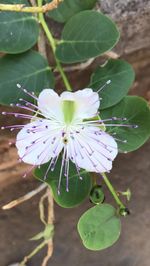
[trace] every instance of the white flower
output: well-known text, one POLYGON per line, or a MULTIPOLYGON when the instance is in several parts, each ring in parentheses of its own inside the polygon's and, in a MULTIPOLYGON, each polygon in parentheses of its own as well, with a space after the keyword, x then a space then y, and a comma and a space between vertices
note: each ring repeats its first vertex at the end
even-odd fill
MULTIPOLYGON (((44 89, 37 98, 32 94, 25 90, 23 91, 37 100, 37 106, 22 99, 19 100, 26 102, 24 106, 19 104, 16 106, 32 111, 34 115, 29 115, 18 113, 6 113, 9 114, 14 114, 16 117, 29 118, 31 122, 23 126, 21 125, 13 126, 12 129, 21 129, 17 135, 16 145, 20 159, 24 162, 35 166, 39 166, 48 162, 50 162, 44 178, 45 178, 50 170, 53 170, 57 162, 59 156, 62 152, 62 162, 60 172, 58 191, 59 193, 62 174, 66 175, 67 185, 67 192, 68 190, 69 164, 70 159, 75 164, 77 171, 80 177, 79 169, 82 168, 90 172, 102 173, 111 171, 112 163, 118 152, 117 144, 115 138, 104 131, 104 126, 110 126, 115 124, 103 124, 107 121, 126 120, 121 118, 113 118, 102 120, 98 118, 98 111, 100 104, 99 94, 89 88, 88 88, 74 92, 64 92, 59 96, 53 89, 44 89), (94 120, 96 116, 98 120, 94 120)), ((131 126, 123 124, 120 126, 131 126)))

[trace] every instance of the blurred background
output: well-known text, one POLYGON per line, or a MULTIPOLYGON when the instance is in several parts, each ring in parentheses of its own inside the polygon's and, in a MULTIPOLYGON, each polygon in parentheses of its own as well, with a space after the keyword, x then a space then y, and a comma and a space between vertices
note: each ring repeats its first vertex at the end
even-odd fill
MULTIPOLYGON (((63 209, 55 205, 55 224, 54 253, 48 265, 55 266, 92 266, 150 266, 149 254, 150 248, 150 153, 150 141, 141 148, 137 151, 127 154, 120 154, 115 162, 113 170, 110 176, 112 182, 117 190, 125 191, 127 188, 131 188, 132 198, 129 207, 131 214, 127 217, 122 219, 122 232, 119 241, 112 247, 106 250, 99 252, 94 252, 86 250, 82 245, 76 229, 76 225, 80 216, 91 204, 88 199, 81 207, 70 209, 63 209)), ((114 50, 117 54, 131 63, 136 73, 136 79, 134 84, 130 91, 131 95, 139 95, 150 101, 150 0, 101 0, 101 4, 97 4, 97 8, 110 16, 115 20, 121 31, 121 38, 119 43, 114 50)), ((44 229, 39 219, 38 207, 38 203, 41 193, 32 199, 8 211, 0 210, 0 266, 6 266, 19 261, 35 247, 37 243, 28 241, 32 236, 44 229)), ((15 138, 14 133, 0 131, 0 204, 1 206, 37 187, 39 184, 33 177, 21 178, 27 166, 17 163, 17 153, 14 146, 9 147, 8 142, 15 138)), ((107 59, 102 58, 97 58, 87 69, 68 73, 71 81, 75 88, 83 88, 89 80, 90 74, 95 67, 107 59)), ((40 266, 41 262, 46 250, 45 248, 28 263, 29 266, 40 266)), ((59 26, 49 21, 49 25, 53 28, 55 35, 58 36, 60 31, 59 26)), ((5 117, 0 117, 0 125, 16 123, 14 119, 6 121, 5 117)), ((113 200, 106 189, 106 202, 110 202, 114 204, 113 200)), ((57 88, 61 88, 61 84, 58 80, 57 88)), ((0 107, 0 111, 4 109, 4 107, 0 107)))

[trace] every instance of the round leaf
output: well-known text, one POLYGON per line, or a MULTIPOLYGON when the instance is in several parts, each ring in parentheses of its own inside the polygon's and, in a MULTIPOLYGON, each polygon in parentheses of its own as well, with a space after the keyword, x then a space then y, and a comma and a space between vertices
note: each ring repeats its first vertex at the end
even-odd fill
POLYGON ((0 102, 2 104, 8 104, 17 102, 20 97, 27 98, 26 94, 21 91, 22 90, 17 88, 17 83, 21 84, 25 88, 29 91, 33 91, 38 94, 42 90, 47 87, 54 88, 54 78, 49 66, 47 60, 38 53, 34 51, 30 51, 19 55, 6 55, 0 58, 0 81, 1 79, 0 88, 0 95, 1 93, 0 102))
MULTIPOLYGON (((65 22, 72 17, 72 16, 81 11, 84 10, 92 9, 95 5, 97 1, 98 0, 64 0, 62 3, 61 2, 57 8, 58 9, 51 10, 53 11, 48 12, 48 15, 53 19, 61 23, 63 23, 65 22)), ((49 1, 50 0, 46 1, 49 2, 49 1)))
MULTIPOLYGON (((139 97, 135 96, 126 96, 121 102, 114 106, 107 109, 101 111, 101 118, 106 119, 104 118, 115 117, 120 117, 127 118, 127 120, 120 123, 127 124, 135 125, 139 126, 137 128, 121 127, 117 126, 113 127, 106 127, 106 129, 110 134, 116 132, 116 138, 119 138, 120 140, 124 140, 127 142, 125 143, 118 141, 118 143, 119 149, 124 152, 127 151, 127 152, 132 151, 137 149, 141 146, 147 141, 150 136, 150 109, 147 102, 143 99, 139 97)), ((116 124, 120 122, 113 121, 113 125, 115 123, 116 124)))
POLYGON ((83 61, 88 59, 92 57, 95 57, 111 49, 117 42, 119 38, 119 33, 117 29, 115 24, 106 16, 98 12, 94 11, 84 11, 77 14, 70 19, 65 26, 62 33, 62 37, 60 42, 57 46, 56 53, 57 58, 61 61, 65 63, 73 63, 83 61))
POLYGON ((121 226, 120 219, 117 217, 115 208, 108 204, 100 204, 90 209, 83 214, 80 219, 78 223, 78 230, 84 246, 88 249, 93 250, 101 250, 107 248, 111 246, 116 242, 119 237, 121 229, 121 226))
POLYGON ((58 186, 60 171, 61 163, 61 159, 59 159, 57 163, 54 171, 49 171, 48 175, 46 180, 43 179, 49 164, 42 165, 40 169, 37 168, 35 171, 35 176, 39 179, 49 184, 51 187, 53 194, 53 196, 58 205, 65 208, 71 208, 76 206, 82 203, 89 195, 92 187, 92 183, 90 175, 85 171, 83 170, 79 171, 82 178, 82 180, 80 179, 76 169, 73 163, 70 162, 69 173, 69 192, 66 191, 66 177, 62 176, 60 192, 60 196, 58 193, 58 186))
MULTIPOLYGON (((26 51, 32 47, 37 41, 39 33, 39 26, 36 17, 31 14, 24 13, 20 12, 1 12, 0 17, 0 51, 6 53, 14 54, 19 53, 26 51)), ((14 0, 1 0, 1 4, 23 4, 28 5, 28 2, 25 0, 18 0, 20 1, 14 0)))
POLYGON ((111 83, 107 85, 101 90, 100 90, 99 94, 102 99, 100 109, 104 109, 112 106, 118 103, 128 92, 134 80, 135 75, 133 69, 131 65, 125 61, 120 59, 116 60, 110 59, 104 66, 98 67, 91 77, 91 82, 89 86, 90 87, 96 91, 97 91, 109 80, 111 80, 111 83))

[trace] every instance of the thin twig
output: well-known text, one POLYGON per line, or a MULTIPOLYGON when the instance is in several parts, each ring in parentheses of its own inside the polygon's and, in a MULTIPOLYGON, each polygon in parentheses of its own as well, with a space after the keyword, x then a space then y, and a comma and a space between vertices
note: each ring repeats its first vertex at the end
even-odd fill
MULTIPOLYGON (((42 56, 46 58, 47 59, 46 44, 46 38, 42 27, 40 27, 40 31, 37 45, 38 46, 38 50, 42 56)), ((30 0, 34 2, 36 0, 30 0)), ((38 16, 40 17, 39 14, 38 16)))
POLYGON ((7 204, 2 207, 3 210, 7 210, 12 208, 30 199, 34 196, 36 195, 47 187, 47 186, 45 183, 41 185, 35 189, 29 192, 25 195, 15 200, 14 200, 7 204))
POLYGON ((109 51, 104 54, 104 55, 108 57, 108 58, 115 59, 119 58, 120 56, 120 55, 113 51, 109 51))
POLYGON ((47 223, 45 218, 44 203, 45 199, 49 198, 48 197, 48 195, 47 190, 46 192, 41 198, 39 202, 39 206, 40 218, 41 222, 45 224, 46 226, 47 223))
POLYGON ((35 248, 31 253, 24 257, 23 261, 20 263, 19 262, 19 266, 24 266, 27 264, 25 263, 29 261, 27 260, 29 260, 35 255, 47 244, 47 240, 44 241, 35 248))
MULTIPOLYGON (((68 66, 63 68, 65 72, 69 72, 81 70, 84 70, 90 66, 95 60, 95 58, 92 58, 83 63, 77 64, 72 66, 68 66)), ((104 53, 104 57, 105 56, 112 59, 116 59, 120 57, 118 54, 112 51, 107 51, 109 52, 104 53)), ((57 68, 53 71, 56 72, 60 72, 57 69, 57 68)))
POLYGON ((44 5, 40 7, 41 6, 25 6, 25 4, 0 4, 0 10, 3 11, 21 12, 34 13, 44 13, 51 10, 55 9, 63 0, 53 0, 53 1, 44 5))
MULTIPOLYGON (((54 203, 52 193, 50 189, 50 188, 47 189, 48 197, 48 218, 47 223, 49 224, 53 224, 54 220, 54 203)), ((48 241, 47 246, 47 254, 43 260, 42 265, 40 266, 47 266, 47 264, 52 255, 53 251, 53 240, 52 238, 48 241)))
POLYGON ((52 239, 48 241, 47 246, 47 254, 44 258, 42 263, 41 266, 47 266, 47 264, 52 255, 53 251, 53 243, 52 239))
MULTIPOLYGON (((93 62, 94 62, 95 58, 92 58, 90 59, 84 63, 77 64, 72 66, 68 66, 63 68, 65 72, 70 72, 78 70, 83 70, 90 66, 93 62)), ((59 70, 55 69, 55 72, 59 70)))
POLYGON ((30 2, 32 6, 36 6, 36 0, 30 0, 30 2))
POLYGON ((46 48, 46 44, 45 35, 42 28, 41 27, 39 37, 37 45, 38 45, 38 50, 43 57, 47 58, 46 48))
POLYGON ((54 220, 54 202, 51 190, 50 188, 47 188, 48 198, 48 222, 49 224, 53 224, 54 220))

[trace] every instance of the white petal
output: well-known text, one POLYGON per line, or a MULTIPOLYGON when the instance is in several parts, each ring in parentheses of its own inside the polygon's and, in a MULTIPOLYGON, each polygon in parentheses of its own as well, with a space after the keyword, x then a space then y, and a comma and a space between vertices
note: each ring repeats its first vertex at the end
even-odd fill
POLYGON ((70 142, 68 146, 68 151, 70 159, 79 167, 91 172, 96 172, 101 173, 110 171, 112 167, 112 162, 116 156, 118 152, 117 145, 116 141, 111 136, 104 132, 101 133, 101 135, 98 135, 97 132, 100 132, 98 128, 92 127, 94 128, 87 128, 81 129, 77 132, 81 132, 79 133, 74 133, 72 139, 71 137, 70 142))
POLYGON ((18 150, 19 157, 26 163, 34 165, 39 165, 43 164, 47 162, 52 158, 56 157, 59 154, 63 147, 63 144, 61 140, 61 131, 59 127, 51 124, 51 121, 45 119, 43 120, 38 120, 34 122, 28 124, 24 126, 24 128, 18 133, 16 141, 16 146, 18 150))
POLYGON ((97 116, 98 109, 100 104, 99 97, 98 93, 92 91, 94 90, 87 88, 86 89, 80 90, 76 92, 75 93, 75 97, 77 104, 77 111, 76 115, 77 117, 81 117, 83 119, 94 117, 96 114, 97 116))
POLYGON ((75 119, 84 119, 93 117, 96 115, 100 104, 99 97, 98 93, 94 92, 93 91, 93 90, 89 88, 85 88, 87 89, 79 90, 73 93, 71 92, 63 92, 60 97, 62 101, 63 100, 67 100, 74 101, 76 102, 76 108, 75 119))
POLYGON ((60 97, 61 101, 66 100, 70 101, 74 101, 75 99, 74 95, 76 94, 73 92, 63 91, 65 92, 61 93, 60 97))
POLYGON ((63 115, 62 113, 60 101, 60 97, 59 96, 54 90, 50 89, 45 89, 39 94, 38 103, 38 107, 39 109, 46 118, 53 118, 57 120, 62 120, 63 115))

